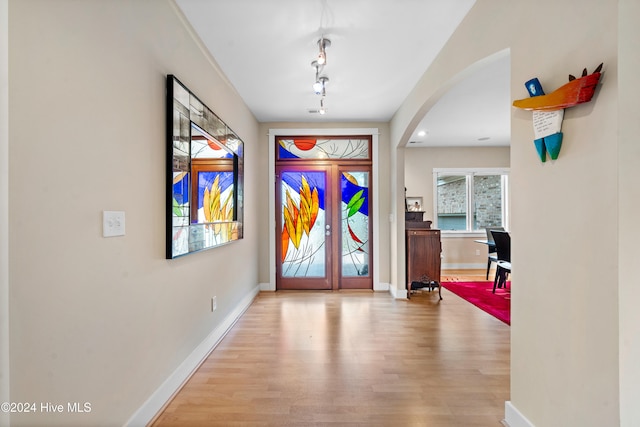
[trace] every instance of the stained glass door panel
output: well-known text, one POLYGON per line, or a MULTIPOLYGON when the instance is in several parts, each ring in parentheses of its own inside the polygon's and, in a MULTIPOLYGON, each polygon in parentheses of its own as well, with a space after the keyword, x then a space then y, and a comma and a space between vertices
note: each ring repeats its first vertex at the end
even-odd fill
POLYGON ((370 247, 370 199, 369 195, 370 187, 369 183, 370 174, 369 170, 362 170, 342 169, 340 173, 341 201, 341 230, 340 237, 341 265, 340 288, 371 288, 370 247))
POLYGON ((331 212, 328 185, 328 170, 323 167, 310 167, 308 168, 288 168, 279 171, 276 185, 278 202, 277 218, 279 218, 277 232, 280 237, 277 252, 278 277, 277 289, 331 289, 330 273, 331 269, 331 243, 331 217, 325 212, 331 212))
POLYGON ((373 289, 371 196, 372 158, 372 137, 368 135, 354 136, 303 136, 276 136, 276 232, 278 237, 276 244, 276 289, 373 289))

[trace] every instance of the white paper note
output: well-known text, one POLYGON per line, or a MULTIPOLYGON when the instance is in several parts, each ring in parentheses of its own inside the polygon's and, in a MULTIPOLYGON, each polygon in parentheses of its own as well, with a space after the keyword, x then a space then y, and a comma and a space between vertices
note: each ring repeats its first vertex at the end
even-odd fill
POLYGON ((535 139, 539 139, 560 132, 564 113, 564 109, 548 112, 533 110, 533 124, 535 139))

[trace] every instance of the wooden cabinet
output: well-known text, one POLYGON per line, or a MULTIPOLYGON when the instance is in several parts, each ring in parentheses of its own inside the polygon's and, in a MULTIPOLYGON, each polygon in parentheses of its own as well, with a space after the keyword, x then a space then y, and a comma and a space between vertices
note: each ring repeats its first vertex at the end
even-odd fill
POLYGON ((410 299, 412 282, 421 282, 426 283, 424 287, 428 287, 430 282, 433 287, 437 286, 440 294, 441 254, 441 243, 440 230, 432 229, 415 229, 407 228, 406 233, 406 248, 407 294, 410 299))

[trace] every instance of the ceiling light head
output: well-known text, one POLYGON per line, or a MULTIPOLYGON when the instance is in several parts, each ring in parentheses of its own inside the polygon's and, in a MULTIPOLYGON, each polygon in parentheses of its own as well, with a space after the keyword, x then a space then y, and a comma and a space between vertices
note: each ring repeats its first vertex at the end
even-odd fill
POLYGON ((320 107, 318 108, 309 108, 307 111, 311 114, 317 114, 324 115, 328 112, 328 108, 325 107, 324 102, 325 98, 321 96, 320 101, 320 107))
POLYGON ((330 79, 326 76, 319 76, 321 77, 317 77, 317 79, 313 86, 314 93, 318 95, 326 95, 326 84, 329 80, 330 79))
POLYGON ((326 53, 323 51, 322 51, 318 54, 318 58, 317 60, 318 64, 322 65, 326 64, 326 53))
POLYGON ((325 65, 326 63, 326 48, 330 47, 331 45, 331 41, 323 37, 318 40, 319 52, 317 59, 318 66, 319 65, 325 65))
POLYGON ((322 98, 320 102, 320 108, 318 112, 322 115, 326 114, 326 110, 324 106, 324 98, 322 98))

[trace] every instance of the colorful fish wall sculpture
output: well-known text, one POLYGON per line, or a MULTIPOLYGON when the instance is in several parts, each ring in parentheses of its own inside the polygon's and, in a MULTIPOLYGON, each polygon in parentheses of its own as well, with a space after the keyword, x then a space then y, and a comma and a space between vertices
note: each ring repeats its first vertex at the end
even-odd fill
POLYGON ((533 110, 534 144, 541 161, 546 163, 547 153, 552 160, 557 160, 561 148, 563 135, 561 131, 564 109, 572 107, 590 101, 593 96, 601 75, 602 63, 590 75, 585 68, 580 79, 569 74, 569 82, 549 94, 545 94, 543 89, 538 79, 534 78, 524 83, 530 97, 514 101, 513 106, 522 109, 533 110))

